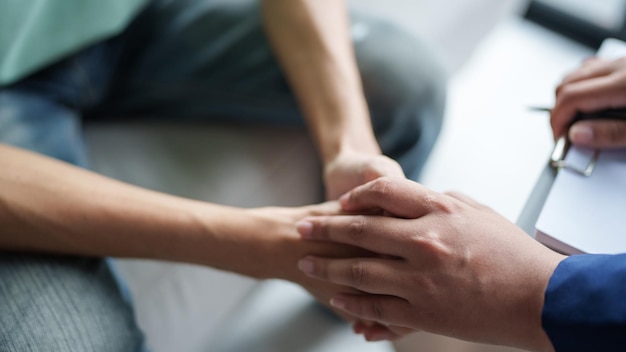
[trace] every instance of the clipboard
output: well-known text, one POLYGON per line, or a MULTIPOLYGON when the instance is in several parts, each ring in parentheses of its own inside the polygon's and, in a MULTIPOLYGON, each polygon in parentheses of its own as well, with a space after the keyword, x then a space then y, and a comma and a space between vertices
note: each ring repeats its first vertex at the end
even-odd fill
MULTIPOLYGON (((577 147, 571 147, 565 138, 556 144, 548 164, 541 175, 517 223, 527 232, 549 247, 566 254, 587 253, 605 253, 609 254, 626 252, 626 150, 603 151, 583 150, 577 147)), ((613 58, 626 55, 626 43, 613 39, 607 39, 597 54, 602 57, 613 58)), ((621 109, 616 113, 620 116, 626 115, 626 110, 621 109)), ((578 118, 594 118, 592 115, 578 118)), ((604 116, 610 111, 603 111, 604 116)))
POLYGON ((562 168, 557 175, 535 226, 536 239, 551 248, 565 254, 593 253, 598 254, 609 254, 626 253, 626 149, 597 151, 572 146, 567 154, 565 161, 574 168, 562 168), (587 163, 591 158, 596 158, 593 173, 585 175, 573 170, 587 163))

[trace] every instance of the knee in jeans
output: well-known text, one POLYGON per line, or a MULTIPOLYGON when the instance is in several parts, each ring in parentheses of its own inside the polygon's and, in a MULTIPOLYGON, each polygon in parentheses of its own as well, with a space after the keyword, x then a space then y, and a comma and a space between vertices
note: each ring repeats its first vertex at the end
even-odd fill
POLYGON ((143 335, 134 322, 132 310, 122 301, 107 275, 102 275, 100 261, 93 259, 61 259, 46 257, 0 254, 0 351, 80 351, 137 351, 143 348, 143 335))
POLYGON ((435 49, 425 41, 394 24, 388 21, 361 16, 354 16, 353 29, 355 40, 355 48, 365 91, 371 108, 381 110, 413 109, 417 108, 436 112, 436 118, 441 118, 445 101, 445 97, 448 74, 442 59, 435 49))
POLYGON ((416 180, 439 134, 443 119, 447 78, 446 70, 435 50, 429 44, 390 22, 374 18, 356 15, 353 21, 353 35, 355 42, 355 50, 365 93, 372 115, 372 122, 380 145, 384 153, 399 161, 407 176, 416 180))

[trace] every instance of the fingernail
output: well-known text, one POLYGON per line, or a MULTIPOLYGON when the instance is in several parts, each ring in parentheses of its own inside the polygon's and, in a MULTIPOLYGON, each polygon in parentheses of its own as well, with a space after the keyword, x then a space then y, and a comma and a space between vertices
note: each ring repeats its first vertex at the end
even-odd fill
POLYGON ((333 307, 340 309, 344 309, 346 305, 346 303, 344 299, 337 297, 335 297, 330 300, 330 305, 333 307))
POLYGON ((571 141, 575 144, 588 145, 593 142, 593 130, 589 126, 583 125, 573 125, 569 132, 569 137, 571 141))
POLYGON ((303 258, 305 259, 301 259, 298 263, 298 268, 303 272, 307 274, 311 274, 314 272, 315 266, 313 261, 309 258, 303 258))
POLYGON ((311 222, 307 221, 299 221, 296 226, 298 233, 302 236, 300 237, 307 239, 312 238, 313 229, 313 225, 311 222))

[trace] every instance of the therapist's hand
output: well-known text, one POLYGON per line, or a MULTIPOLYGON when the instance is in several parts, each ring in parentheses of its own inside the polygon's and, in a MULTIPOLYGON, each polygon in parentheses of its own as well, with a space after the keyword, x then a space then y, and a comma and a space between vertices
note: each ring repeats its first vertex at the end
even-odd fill
POLYGON ((329 259, 312 256, 304 257, 299 266, 308 276, 361 290, 364 294, 343 294, 334 297, 331 302, 333 306, 355 316, 368 320, 427 331, 473 341, 514 346, 539 351, 553 351, 551 344, 540 324, 545 290, 552 273, 563 256, 549 250, 534 240, 513 224, 487 207, 459 194, 442 194, 431 191, 416 183, 404 179, 382 178, 355 189, 341 199, 343 209, 352 212, 361 212, 380 209, 395 217, 361 215, 309 217, 300 222, 298 229, 303 238, 315 241, 329 241, 356 246, 380 253, 382 257, 372 258, 329 259))
POLYGON ((551 124, 555 139, 568 132, 569 138, 574 144, 588 147, 601 148, 615 148, 626 147, 626 120, 608 120, 580 121, 575 124, 567 131, 572 119, 577 112, 592 112, 612 108, 621 108, 626 107, 626 57, 614 60, 609 60, 594 58, 586 60, 578 69, 566 76, 556 91, 556 103, 551 115, 551 124))

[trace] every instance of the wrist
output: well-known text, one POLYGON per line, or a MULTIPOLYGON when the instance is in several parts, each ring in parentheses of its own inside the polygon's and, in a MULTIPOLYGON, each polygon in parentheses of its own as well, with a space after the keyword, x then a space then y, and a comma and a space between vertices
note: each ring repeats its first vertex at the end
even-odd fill
POLYGON ((366 131, 358 138, 352 134, 347 132, 337 136, 334 142, 327 143, 326 147, 321 148, 322 152, 322 159, 324 167, 327 167, 335 161, 349 155, 354 154, 377 155, 382 155, 382 152, 373 134, 368 136, 368 132, 366 131))
POLYGON ((526 310, 528 316, 526 320, 520 324, 520 331, 525 331, 525 339, 529 344, 525 346, 535 351, 550 352, 554 351, 552 344, 542 325, 542 313, 545 300, 545 293, 551 277, 558 264, 566 257, 550 250, 546 249, 544 254, 537 257, 535 261, 539 264, 535 272, 536 279, 533 283, 526 307, 532 308, 526 310))
POLYGON ((183 210, 186 225, 178 229, 178 233, 173 236, 165 257, 161 256, 161 259, 198 264, 259 279, 278 277, 274 274, 276 265, 272 262, 276 256, 272 255, 276 245, 286 232, 286 226, 276 219, 266 213, 261 215, 254 209, 246 209, 224 206, 192 201, 183 210))
POLYGON ((342 103, 332 104, 324 108, 316 109, 309 109, 306 114, 308 122, 316 140, 321 157, 324 164, 328 164, 342 154, 354 152, 379 155, 381 151, 375 136, 371 125, 369 113, 366 103, 357 97, 347 98, 342 103))
POLYGON ((294 209, 290 209, 274 207, 263 207, 244 210, 246 220, 239 223, 235 231, 240 236, 245 233, 248 240, 240 245, 245 248, 241 263, 242 267, 237 272, 260 279, 279 279, 294 281, 297 273, 296 263, 299 258, 296 250, 300 241, 296 228, 296 217, 289 211, 294 209))

